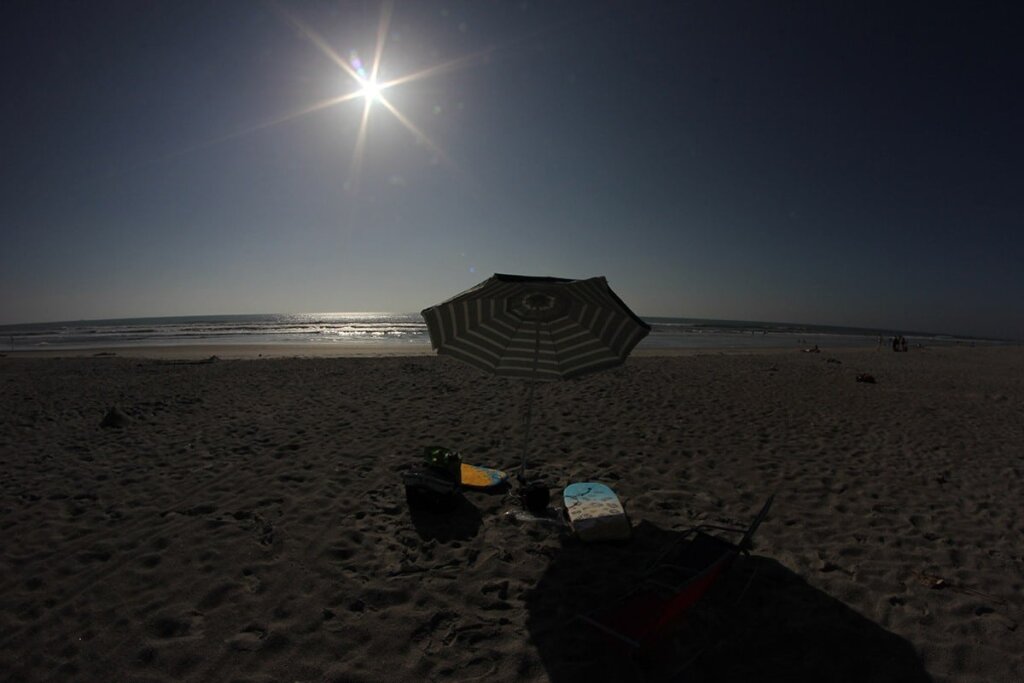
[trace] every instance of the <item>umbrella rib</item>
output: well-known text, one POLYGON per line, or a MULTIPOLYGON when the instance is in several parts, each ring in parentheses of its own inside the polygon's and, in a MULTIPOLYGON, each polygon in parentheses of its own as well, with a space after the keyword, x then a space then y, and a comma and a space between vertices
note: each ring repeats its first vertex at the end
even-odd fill
POLYGON ((511 346, 514 340, 521 330, 525 321, 521 318, 519 318, 519 323, 511 334, 506 337, 505 344, 503 350, 502 357, 507 357, 509 349, 511 346))
POLYGON ((547 335, 549 343, 554 351, 554 358, 556 365, 557 371, 560 376, 564 376, 563 364, 560 358, 560 349, 558 344, 551 332, 551 328, 549 327, 544 330, 547 335))

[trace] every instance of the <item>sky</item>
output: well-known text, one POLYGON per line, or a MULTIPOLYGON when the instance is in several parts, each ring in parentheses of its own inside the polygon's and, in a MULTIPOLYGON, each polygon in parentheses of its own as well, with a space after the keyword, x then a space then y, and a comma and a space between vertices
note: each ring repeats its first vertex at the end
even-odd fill
POLYGON ((1024 88, 1024 23, 1015 3, 693 1, 256 2, 6 0, 0 11, 0 324, 141 316, 334 311, 416 311, 446 299, 497 272, 582 278, 601 275, 639 315, 829 324, 1024 339, 1024 88))

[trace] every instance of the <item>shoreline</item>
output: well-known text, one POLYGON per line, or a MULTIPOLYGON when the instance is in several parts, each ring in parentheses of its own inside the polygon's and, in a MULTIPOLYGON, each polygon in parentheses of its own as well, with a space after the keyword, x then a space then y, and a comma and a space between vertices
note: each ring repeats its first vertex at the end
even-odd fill
MULTIPOLYGON (((59 348, 0 350, 0 358, 46 359, 61 358, 115 357, 163 360, 204 360, 214 356, 223 360, 233 360, 267 358, 325 358, 412 357, 437 356, 436 352, 428 345, 403 346, 362 344, 330 345, 312 344, 218 344, 172 345, 105 346, 87 348, 59 348)), ((802 351, 799 347, 781 345, 768 347, 660 347, 635 349, 629 357, 680 357, 711 354, 732 355, 761 355, 802 351)), ((844 346, 820 349, 820 353, 842 353, 846 352, 887 351, 886 347, 867 346, 844 346)))
POLYGON ((57 358, 114 357, 165 360, 203 360, 215 356, 223 360, 231 360, 265 358, 280 358, 413 357, 434 355, 429 347, 418 346, 414 348, 366 344, 341 346, 320 344, 197 344, 193 345, 164 345, 104 346, 89 348, 63 349, 62 348, 1 351, 8 358, 57 358))

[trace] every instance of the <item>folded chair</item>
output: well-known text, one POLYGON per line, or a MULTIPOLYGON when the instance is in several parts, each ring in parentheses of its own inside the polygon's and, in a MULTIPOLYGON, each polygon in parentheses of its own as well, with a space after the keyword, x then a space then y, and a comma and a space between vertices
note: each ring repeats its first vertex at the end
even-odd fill
POLYGON ((675 543, 652 563, 652 568, 637 587, 612 604, 578 617, 606 635, 610 641, 632 654, 640 653, 654 646, 716 582, 729 568, 739 553, 748 553, 753 535, 768 513, 775 496, 770 496, 747 529, 713 525, 701 525, 685 531, 680 542, 675 543), (735 544, 708 531, 743 532, 741 540, 735 544))

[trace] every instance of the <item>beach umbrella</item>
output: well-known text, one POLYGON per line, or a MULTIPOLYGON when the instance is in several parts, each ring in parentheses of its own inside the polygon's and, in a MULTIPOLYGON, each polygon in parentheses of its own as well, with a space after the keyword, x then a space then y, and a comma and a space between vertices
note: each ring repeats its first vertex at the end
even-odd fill
POLYGON ((520 378, 527 381, 528 391, 520 480, 524 477, 535 385, 540 382, 571 378, 621 365, 635 346, 649 333, 650 329, 610 288, 605 278, 573 279, 497 274, 442 303, 422 310, 432 345, 439 354, 449 355, 498 376, 520 378))

